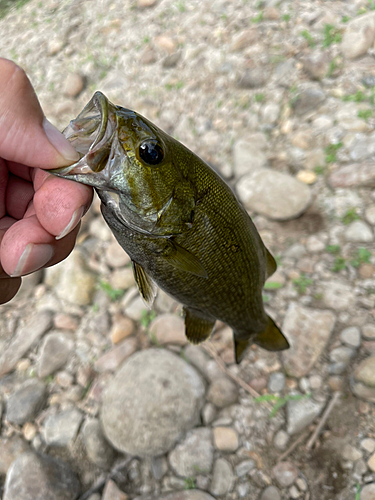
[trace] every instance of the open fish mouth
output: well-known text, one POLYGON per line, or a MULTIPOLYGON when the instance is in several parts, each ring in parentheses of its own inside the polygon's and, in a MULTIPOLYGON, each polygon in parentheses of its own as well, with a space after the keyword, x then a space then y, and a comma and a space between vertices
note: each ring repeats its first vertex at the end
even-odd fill
MULTIPOLYGON (((66 138, 81 156, 79 161, 66 167, 50 170, 48 172, 56 175, 62 177, 91 185, 99 189, 107 184, 113 174, 113 167, 114 161, 119 155, 124 156, 124 152, 122 148, 120 152, 116 131, 117 127, 116 108, 101 92, 97 91, 89 102, 77 117, 69 123, 63 132, 64 137, 66 138), (98 174, 100 171, 101 175, 89 175, 92 174, 98 174)), ((117 167, 120 162, 116 161, 117 167)))

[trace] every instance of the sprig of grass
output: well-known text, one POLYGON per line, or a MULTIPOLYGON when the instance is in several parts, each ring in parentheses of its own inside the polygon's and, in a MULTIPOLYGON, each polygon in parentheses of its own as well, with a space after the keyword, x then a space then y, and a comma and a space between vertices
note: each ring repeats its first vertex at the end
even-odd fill
POLYGON ((156 312, 153 310, 143 310, 142 313, 140 322, 142 326, 147 330, 150 324, 155 318, 156 316, 156 312))
POLYGON ((305 39, 308 43, 310 47, 315 47, 316 45, 316 44, 315 40, 311 34, 308 30, 303 30, 301 33, 301 34, 305 39))
POLYGON ((298 278, 293 279, 293 284, 300 294, 304 294, 309 286, 314 283, 312 279, 307 277, 302 273, 300 277, 298 278))
POLYGON ((370 263, 371 253, 369 250, 363 247, 359 247, 357 251, 355 256, 354 257, 350 262, 352 266, 356 268, 365 263, 370 263))
POLYGON ((359 110, 357 114, 358 117, 363 119, 367 121, 372 115, 372 110, 368 109, 364 110, 359 110))
POLYGON ((283 287, 283 284, 279 282, 274 282, 270 281, 265 283, 264 288, 266 290, 275 290, 279 289, 283 287))
POLYGON ((118 300, 120 298, 124 295, 124 290, 118 289, 113 288, 111 284, 103 280, 100 280, 98 284, 101 289, 107 294, 112 301, 118 300))
POLYGON ((265 394, 258 397, 253 400, 259 402, 275 402, 275 403, 269 415, 269 418, 273 418, 282 407, 286 405, 290 401, 298 401, 303 399, 310 398, 312 394, 308 393, 303 395, 298 394, 296 395, 292 395, 288 394, 284 396, 280 396, 272 394, 265 394))
POLYGON ((353 222, 360 219, 360 217, 357 212, 357 208, 355 207, 351 207, 353 208, 350 208, 346 211, 341 220, 342 220, 343 224, 348 225, 353 222))
POLYGON ((187 490, 195 489, 196 487, 196 481, 194 477, 186 477, 188 478, 184 478, 184 480, 185 484, 184 489, 187 490))
POLYGON ((325 24, 323 30, 323 36, 324 34, 323 42, 322 44, 324 48, 326 48, 330 46, 334 43, 340 43, 342 39, 342 35, 340 30, 334 26, 330 24, 325 24))
POLYGON ((342 97, 342 100, 348 102, 362 102, 366 100, 367 98, 366 94, 360 90, 359 89, 356 93, 347 95, 342 97))
POLYGON ((341 257, 336 257, 332 268, 330 269, 334 272, 340 272, 340 271, 345 269, 347 266, 345 258, 341 257))
POLYGON ((326 251, 331 254, 333 254, 335 255, 340 253, 341 249, 339 245, 327 245, 326 247, 326 251))
POLYGON ((343 145, 344 144, 340 142, 336 144, 331 144, 326 147, 325 149, 326 157, 325 159, 327 164, 335 162, 337 158, 336 157, 337 152, 343 145))

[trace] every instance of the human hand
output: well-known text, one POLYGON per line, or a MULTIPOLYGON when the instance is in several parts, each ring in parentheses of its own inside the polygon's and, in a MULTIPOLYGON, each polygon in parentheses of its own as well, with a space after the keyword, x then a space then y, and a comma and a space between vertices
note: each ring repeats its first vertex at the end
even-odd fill
POLYGON ((46 120, 31 84, 23 70, 11 61, 0 58, 0 304, 7 302, 16 294, 21 283, 21 277, 39 269, 53 265, 67 257, 74 247, 82 215, 86 212, 92 200, 92 189, 87 186, 53 176, 42 170, 56 168, 71 164, 78 160, 78 154, 58 130, 46 120))

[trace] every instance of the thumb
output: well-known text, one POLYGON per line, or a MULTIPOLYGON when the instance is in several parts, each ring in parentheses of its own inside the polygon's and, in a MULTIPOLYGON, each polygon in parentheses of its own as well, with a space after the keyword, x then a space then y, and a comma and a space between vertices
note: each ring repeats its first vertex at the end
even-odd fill
POLYGON ((25 72, 13 62, 0 57, 0 158, 34 167, 47 168, 55 168, 73 163, 79 159, 79 155, 64 137, 45 117, 33 88, 25 72))

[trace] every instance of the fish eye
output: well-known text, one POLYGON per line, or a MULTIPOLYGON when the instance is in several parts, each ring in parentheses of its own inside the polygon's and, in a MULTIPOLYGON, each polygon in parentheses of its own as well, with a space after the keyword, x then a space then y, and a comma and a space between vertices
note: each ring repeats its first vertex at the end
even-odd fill
POLYGON ((146 140, 140 145, 138 149, 139 157, 143 162, 149 165, 157 165, 161 163, 164 158, 164 152, 160 144, 155 140, 146 140))

